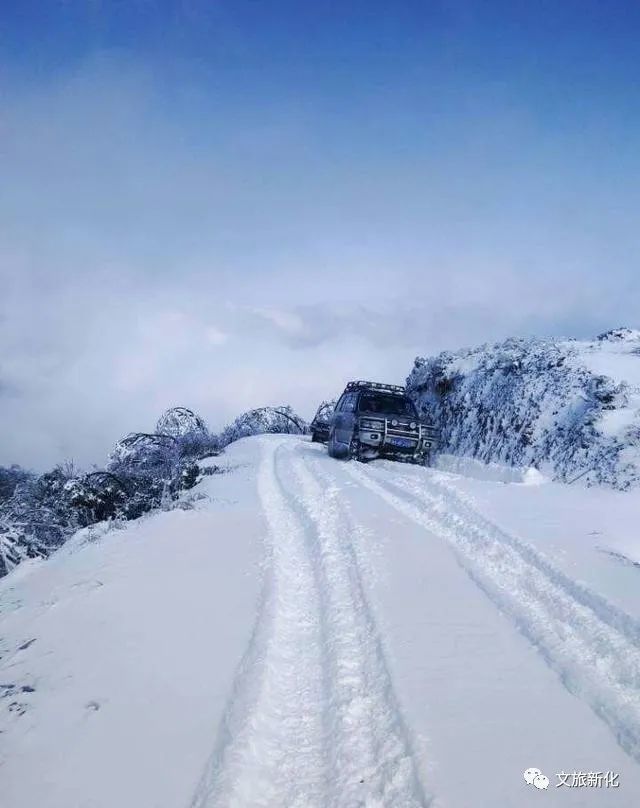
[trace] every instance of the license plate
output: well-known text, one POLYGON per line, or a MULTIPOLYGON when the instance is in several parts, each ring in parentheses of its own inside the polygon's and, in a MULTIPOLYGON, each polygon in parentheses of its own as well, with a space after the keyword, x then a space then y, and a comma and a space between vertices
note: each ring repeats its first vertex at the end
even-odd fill
POLYGON ((415 446, 415 442, 409 439, 402 438, 390 437, 388 439, 388 443, 394 446, 402 448, 411 448, 415 446))

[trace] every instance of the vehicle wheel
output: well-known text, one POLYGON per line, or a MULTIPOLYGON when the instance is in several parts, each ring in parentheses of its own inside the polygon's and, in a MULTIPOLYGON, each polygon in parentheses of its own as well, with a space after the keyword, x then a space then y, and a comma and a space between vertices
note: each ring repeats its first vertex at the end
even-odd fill
POLYGON ((334 458, 336 457, 334 445, 334 435, 332 430, 329 434, 327 445, 327 452, 330 457, 334 458))
POLYGON ((423 456, 421 461, 420 464, 421 465, 425 467, 430 467, 432 458, 431 457, 431 453, 430 451, 426 451, 423 456))
POLYGON ((318 434, 314 431, 312 431, 311 434, 311 442, 319 442, 317 435, 318 434))

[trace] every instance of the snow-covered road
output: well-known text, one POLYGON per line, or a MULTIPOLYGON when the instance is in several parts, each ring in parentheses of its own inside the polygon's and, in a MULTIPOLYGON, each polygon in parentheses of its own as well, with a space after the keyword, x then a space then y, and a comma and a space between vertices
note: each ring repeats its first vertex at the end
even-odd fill
POLYGON ((266 441, 258 478, 258 490, 266 517, 268 564, 258 618, 227 716, 226 744, 216 754, 194 801, 194 808, 219 805, 268 806, 362 805, 367 797, 378 799, 378 804, 410 808, 427 802, 418 777, 408 735, 394 694, 377 631, 365 594, 357 551, 353 540, 354 526, 335 486, 315 474, 299 444, 266 441))
POLYGON ((0 790, 12 808, 187 808, 449 806, 456 808, 525 808, 538 803, 550 806, 635 806, 640 804, 640 624, 637 613, 579 582, 527 537, 515 535, 485 515, 459 475, 383 462, 365 465, 330 460, 322 447, 290 436, 269 436, 242 440, 228 449, 229 474, 207 478, 199 487, 212 498, 196 510, 161 513, 101 536, 81 534, 47 563, 32 563, 0 582, 0 696, 0 790), (557 788, 559 772, 615 772, 620 787, 557 788), (536 766, 550 778, 546 792, 524 783, 523 770, 536 766))

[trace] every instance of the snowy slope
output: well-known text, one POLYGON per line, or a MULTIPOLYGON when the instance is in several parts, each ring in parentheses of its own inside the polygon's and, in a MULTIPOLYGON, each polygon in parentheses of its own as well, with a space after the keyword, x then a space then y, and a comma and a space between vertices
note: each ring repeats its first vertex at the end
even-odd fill
POLYGON ((366 466, 329 460, 324 448, 299 437, 276 435, 241 440, 228 449, 229 474, 206 478, 195 491, 209 495, 195 510, 159 512, 117 530, 82 530, 48 561, 27 561, 0 582, 0 794, 10 808, 166 808, 418 806, 527 808, 532 805, 636 807, 640 793, 640 592, 637 568, 594 545, 634 557, 632 518, 638 511, 638 494, 598 489, 598 509, 588 505, 592 492, 551 483, 536 485, 479 480, 438 470, 375 462, 366 466), (614 771, 620 775, 618 789, 556 789, 556 771, 614 771), (604 511, 617 508, 609 535, 594 536, 589 557, 572 558, 581 532, 601 532, 604 511), (524 782, 522 772, 535 765, 551 780, 546 796, 524 782))
POLYGON ((436 421, 442 432, 445 452, 479 458, 484 461, 537 467, 557 479, 570 481, 581 475, 586 483, 602 483, 623 489, 640 483, 640 331, 618 329, 602 335, 593 341, 509 340, 503 343, 417 360, 407 382, 411 395, 436 421))

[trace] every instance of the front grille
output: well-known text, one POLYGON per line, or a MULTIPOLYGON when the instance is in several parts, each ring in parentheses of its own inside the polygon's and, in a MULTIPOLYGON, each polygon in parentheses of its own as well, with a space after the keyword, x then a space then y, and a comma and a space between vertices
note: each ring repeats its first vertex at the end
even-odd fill
POLYGON ((418 430, 411 430, 408 425, 399 425, 395 427, 390 425, 387 421, 387 435, 398 437, 416 438, 417 440, 419 434, 418 430))
MULTIPOLYGON (((362 420, 369 422, 375 420, 384 423, 386 419, 386 429, 383 433, 388 437, 392 437, 405 438, 417 440, 420 434, 425 443, 432 445, 437 442, 438 436, 438 430, 434 427, 424 424, 414 430, 411 429, 409 425, 412 421, 400 421, 399 419, 389 418, 385 419, 379 416, 365 416, 362 420), (394 426, 391 423, 392 420, 398 420, 398 424, 394 426)), ((365 427, 368 431, 371 427, 365 427)), ((374 430, 378 432, 378 427, 374 430)))

